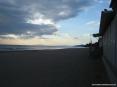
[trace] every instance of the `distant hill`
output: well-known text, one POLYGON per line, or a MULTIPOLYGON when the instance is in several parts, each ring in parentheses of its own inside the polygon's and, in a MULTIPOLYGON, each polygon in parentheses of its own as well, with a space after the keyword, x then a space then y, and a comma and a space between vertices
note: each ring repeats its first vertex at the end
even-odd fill
POLYGON ((83 45, 76 45, 73 47, 85 47, 85 45, 81 44, 83 45))

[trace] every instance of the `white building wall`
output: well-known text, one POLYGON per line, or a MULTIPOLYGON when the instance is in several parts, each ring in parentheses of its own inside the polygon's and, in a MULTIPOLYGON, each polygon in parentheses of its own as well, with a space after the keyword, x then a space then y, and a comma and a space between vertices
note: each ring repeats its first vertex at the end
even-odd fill
POLYGON ((115 17, 109 26, 103 37, 103 48, 104 60, 103 58, 104 62, 104 63, 106 67, 108 73, 111 83, 116 84, 116 86, 113 87, 117 87, 117 15, 115 17))
POLYGON ((115 33, 115 43, 116 45, 115 46, 116 50, 115 48, 115 52, 116 56, 115 54, 116 59, 115 57, 115 62, 116 66, 115 64, 116 68, 117 68, 117 14, 114 21, 115 23, 115 27, 114 25, 115 33))
POLYGON ((107 31, 106 32, 103 37, 103 47, 105 59, 106 57, 110 63, 116 67, 117 67, 117 15, 109 26, 107 31))

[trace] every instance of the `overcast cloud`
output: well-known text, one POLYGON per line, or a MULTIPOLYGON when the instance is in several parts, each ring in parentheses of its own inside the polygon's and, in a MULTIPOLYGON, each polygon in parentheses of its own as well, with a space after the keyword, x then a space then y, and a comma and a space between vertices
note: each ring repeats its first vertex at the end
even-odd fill
POLYGON ((0 35, 5 35, 9 34, 22 35, 22 33, 25 37, 25 35, 32 36, 50 35, 51 35, 58 31, 58 27, 56 25, 57 22, 71 18, 72 18, 76 16, 81 12, 85 10, 85 9, 93 4, 95 0, 0 0, 0 35))

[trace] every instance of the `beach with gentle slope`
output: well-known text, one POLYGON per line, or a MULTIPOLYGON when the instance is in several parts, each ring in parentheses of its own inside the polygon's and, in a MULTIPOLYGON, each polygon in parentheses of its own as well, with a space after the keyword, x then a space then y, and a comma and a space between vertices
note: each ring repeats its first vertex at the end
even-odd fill
POLYGON ((87 48, 73 48, 69 49, 42 50, 18 51, 0 52, 0 87, 92 87, 91 84, 98 83, 108 83, 108 79, 106 71, 103 63, 101 58, 97 59, 95 58, 91 58, 89 55, 89 49, 87 48))

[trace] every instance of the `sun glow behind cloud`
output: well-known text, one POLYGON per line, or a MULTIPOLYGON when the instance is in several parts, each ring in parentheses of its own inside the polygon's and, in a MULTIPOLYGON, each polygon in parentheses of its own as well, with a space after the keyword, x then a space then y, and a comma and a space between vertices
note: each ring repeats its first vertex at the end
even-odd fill
POLYGON ((55 35, 44 35, 40 37, 41 36, 37 36, 30 38, 21 38, 25 36, 19 36, 12 34, 2 36, 5 38, 0 38, 0 44, 4 44, 17 45, 76 45, 77 43, 77 45, 85 43, 87 43, 91 40, 89 40, 90 35, 86 34, 82 35, 83 36, 76 37, 70 36, 70 35, 66 33, 67 34, 63 33, 64 34, 60 33, 56 33, 55 35))
POLYGON ((0 44, 7 44, 7 43, 11 45, 16 45, 14 44, 21 45, 71 45, 80 44, 79 40, 75 38, 69 38, 71 37, 67 38, 62 38, 58 37, 50 38, 44 38, 36 37, 34 38, 27 39, 15 38, 13 39, 9 38, 11 39, 5 38, 7 39, 0 38, 0 44))
POLYGON ((54 21, 51 20, 51 19, 43 17, 45 16, 39 13, 34 13, 32 17, 28 19, 27 18, 27 23, 35 24, 44 25, 42 24, 49 25, 47 24, 54 25, 55 25, 54 21))

